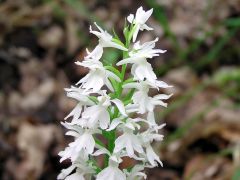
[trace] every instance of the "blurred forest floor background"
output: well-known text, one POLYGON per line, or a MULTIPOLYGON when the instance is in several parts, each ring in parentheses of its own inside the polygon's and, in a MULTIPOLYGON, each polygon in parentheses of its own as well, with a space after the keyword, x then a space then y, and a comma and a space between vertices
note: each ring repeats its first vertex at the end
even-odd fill
MULTIPOLYGON (((154 144, 165 166, 147 171, 150 180, 175 180, 179 179, 194 180, 240 180, 240 0, 146 0, 142 1, 126 0, 119 1, 115 0, 106 1, 102 0, 1 0, 0 5, 0 179, 4 180, 15 179, 29 180, 36 179, 55 179, 61 169, 68 166, 68 161, 60 165, 57 153, 67 145, 69 140, 64 136, 64 129, 59 124, 76 103, 67 98, 63 89, 75 83, 86 74, 87 70, 73 64, 76 58, 83 59, 86 47, 92 48, 97 44, 97 40, 94 36, 89 34, 89 25, 96 21, 110 31, 114 28, 121 37, 125 17, 142 5, 145 9, 154 8, 154 13, 148 24, 155 29, 147 33, 141 33, 141 41, 151 40, 157 35, 160 39, 156 46, 169 51, 151 62, 159 78, 174 86, 172 90, 174 94, 167 109, 159 108, 156 113, 156 117, 159 123, 167 122, 167 126, 164 131, 165 139, 162 144, 154 144)), ((121 59, 121 54, 109 49, 104 55, 104 63, 109 64, 121 59)))

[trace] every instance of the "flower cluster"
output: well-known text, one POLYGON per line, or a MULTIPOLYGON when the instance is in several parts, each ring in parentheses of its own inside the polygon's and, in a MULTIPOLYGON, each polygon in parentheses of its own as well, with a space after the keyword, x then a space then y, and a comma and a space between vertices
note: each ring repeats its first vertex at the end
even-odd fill
POLYGON ((171 87, 166 83, 158 80, 148 59, 158 56, 166 50, 154 49, 156 43, 158 38, 149 42, 142 43, 136 40, 139 31, 148 30, 153 30, 146 23, 153 10, 144 11, 141 6, 137 11, 135 15, 131 14, 127 17, 128 24, 126 24, 123 31, 125 39, 124 43, 116 36, 111 35, 100 27, 95 22, 96 31, 90 25, 90 33, 96 35, 99 40, 98 45, 91 52, 87 49, 87 54, 83 61, 77 61, 76 64, 85 67, 89 68, 89 73, 84 77, 74 86, 65 89, 68 97, 76 100, 77 105, 70 113, 61 124, 68 129, 66 135, 74 137, 74 141, 69 144, 65 149, 58 154, 61 156, 60 162, 69 159, 73 165, 64 170, 58 175, 58 179, 91 179, 94 177, 98 180, 127 180, 147 178, 143 171, 146 167, 151 168, 162 164, 158 156, 154 151, 151 145, 153 141, 161 141, 164 137, 157 132, 165 126, 165 124, 159 125, 155 122, 154 111, 155 106, 168 106, 164 101, 172 95, 159 94, 152 97, 148 95, 150 89, 156 89, 167 88, 171 87), (114 48, 123 52, 123 59, 116 64, 118 66, 104 66, 101 60, 105 48, 114 48), (135 160, 136 164, 134 166, 123 169, 118 166, 123 162, 123 157, 127 157, 135 160), (128 64, 131 64, 131 75, 127 80, 125 75, 128 64), (104 165, 100 166, 96 159, 100 156, 104 156, 104 165), (104 138, 108 143, 100 142, 104 138))

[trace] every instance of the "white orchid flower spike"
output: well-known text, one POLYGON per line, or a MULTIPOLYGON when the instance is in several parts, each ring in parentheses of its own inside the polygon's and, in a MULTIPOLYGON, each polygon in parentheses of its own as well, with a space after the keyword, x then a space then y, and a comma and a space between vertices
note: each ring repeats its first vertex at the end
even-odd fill
POLYGON ((131 14, 127 17, 129 23, 125 25, 123 33, 125 39, 123 42, 114 32, 114 37, 95 23, 96 31, 90 25, 90 32, 98 37, 98 43, 92 51, 86 50, 86 56, 81 60, 77 60, 76 64, 89 69, 89 72, 73 86, 65 89, 67 96, 76 102, 76 104, 72 111, 67 115, 61 124, 67 129, 66 135, 72 137, 73 139, 64 150, 59 152, 60 162, 67 160, 72 164, 67 168, 62 170, 56 179, 75 180, 88 180, 92 179, 101 180, 123 180, 146 179, 147 175, 143 172, 147 168, 152 168, 163 164, 158 155, 152 146, 152 143, 163 140, 163 135, 158 133, 165 125, 158 125, 158 119, 155 119, 154 112, 156 106, 167 107, 167 101, 173 94, 165 94, 161 90, 173 87, 163 81, 159 80, 154 72, 149 60, 158 56, 167 51, 155 47, 158 42, 158 38, 148 42, 141 43, 137 38, 139 31, 148 30, 154 30, 146 24, 152 13, 153 8, 145 12, 141 6, 137 11, 135 15, 131 14), (120 61, 114 64, 106 64, 103 54, 106 48, 113 48, 121 52, 122 57, 120 61), (126 157, 133 159, 136 164, 132 166, 122 168, 121 163, 125 162, 126 157), (155 95, 150 95, 150 89, 155 89, 155 95), (99 163, 98 158, 104 158, 104 163, 99 163), (127 72, 130 65, 131 72, 127 72))

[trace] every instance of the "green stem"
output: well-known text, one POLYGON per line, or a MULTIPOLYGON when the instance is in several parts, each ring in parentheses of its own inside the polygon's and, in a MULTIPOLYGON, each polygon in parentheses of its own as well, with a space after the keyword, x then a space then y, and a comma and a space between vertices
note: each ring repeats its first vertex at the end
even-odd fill
POLYGON ((108 150, 112 153, 115 146, 116 132, 117 131, 113 130, 111 131, 110 132, 110 136, 108 146, 108 150))
MULTIPOLYGON (((107 149, 108 149, 110 153, 112 153, 114 149, 115 145, 116 135, 116 130, 113 130, 109 132, 105 131, 103 131, 104 138, 105 137, 106 137, 108 141, 107 149)), ((121 75, 121 81, 118 86, 116 93, 116 98, 120 99, 121 100, 122 93, 123 89, 122 87, 124 80, 127 66, 125 63, 123 66, 122 64, 121 75)), ((114 107, 114 110, 113 115, 111 119, 111 121, 119 116, 119 111, 117 107, 114 107)), ((131 42, 132 37, 132 33, 130 33, 130 35, 131 37, 127 37, 125 40, 125 47, 128 48, 129 48, 130 40, 131 42)), ((107 154, 104 159, 104 166, 107 167, 108 165, 109 156, 107 154)), ((129 56, 127 51, 123 51, 123 59, 127 58, 129 56)), ((134 31, 131 29, 134 28, 132 25, 130 31, 134 31)))

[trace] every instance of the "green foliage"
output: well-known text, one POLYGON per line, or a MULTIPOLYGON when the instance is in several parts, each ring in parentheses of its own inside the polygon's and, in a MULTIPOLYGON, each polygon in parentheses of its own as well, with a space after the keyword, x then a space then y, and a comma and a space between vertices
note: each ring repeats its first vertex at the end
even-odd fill
POLYGON ((120 55, 119 51, 112 48, 113 49, 107 49, 105 50, 102 58, 103 58, 103 63, 106 67, 107 66, 117 63, 116 62, 120 57, 121 53, 120 55))
POLYGON ((232 180, 239 180, 240 178, 240 167, 237 167, 233 175, 232 180))

